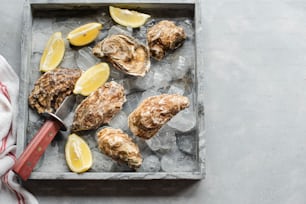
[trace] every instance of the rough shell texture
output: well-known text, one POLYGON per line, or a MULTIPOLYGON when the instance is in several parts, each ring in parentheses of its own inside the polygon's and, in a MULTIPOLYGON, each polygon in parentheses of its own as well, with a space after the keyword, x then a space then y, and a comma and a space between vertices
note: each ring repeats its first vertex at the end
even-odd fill
POLYGON ((131 37, 124 35, 121 34, 117 35, 113 35, 104 39, 104 40, 98 43, 93 49, 93 54, 98 57, 103 58, 101 57, 106 57, 108 61, 110 61, 115 68, 121 71, 126 74, 136 76, 144 76, 149 69, 150 68, 150 64, 149 49, 145 46, 137 42, 131 37))
POLYGON ((129 127, 133 134, 137 136, 145 139, 149 139, 155 135, 161 127, 180 111, 184 109, 189 106, 189 101, 187 97, 176 94, 161 94, 163 95, 153 96, 146 99, 129 115, 128 120, 129 127))
POLYGON ((140 167, 140 166, 142 162, 142 158, 140 154, 138 146, 134 143, 132 141, 130 137, 119 129, 109 128, 105 128, 103 129, 97 133, 97 138, 99 149, 104 153, 112 158, 112 159, 126 163, 130 168, 135 168, 133 169, 140 167))
POLYGON ((77 69, 59 68, 54 70, 44 73, 38 80, 35 84, 33 89, 29 97, 29 103, 30 107, 36 109, 38 113, 49 112, 55 112, 60 105, 62 103, 66 96, 71 95, 75 84, 77 80, 81 75, 81 70, 77 69))
POLYGON ((72 126, 72 131, 79 131, 95 129, 99 127, 103 124, 107 124, 112 118, 116 114, 121 110, 124 103, 126 99, 123 86, 113 81, 106 83, 90 95, 80 103, 76 109, 72 126))
POLYGON ((147 40, 149 45, 150 51, 151 56, 158 60, 160 60, 164 57, 166 49, 167 50, 173 50, 177 48, 182 45, 182 44, 186 38, 186 36, 185 32, 183 28, 175 25, 174 22, 166 20, 162 20, 164 21, 161 21, 155 25, 148 29, 147 36, 147 40))

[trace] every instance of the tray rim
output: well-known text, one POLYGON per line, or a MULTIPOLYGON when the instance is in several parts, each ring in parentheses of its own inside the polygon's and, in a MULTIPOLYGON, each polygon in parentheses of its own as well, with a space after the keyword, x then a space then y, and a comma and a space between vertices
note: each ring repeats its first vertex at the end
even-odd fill
MULTIPOLYGON (((205 128, 204 123, 204 112, 203 115, 198 115, 198 144, 198 159, 199 171, 189 172, 88 172, 81 174, 77 174, 70 172, 32 172, 29 180, 51 180, 55 179, 72 180, 140 180, 165 179, 183 179, 194 180, 205 179, 206 174, 205 167, 205 146, 204 132, 205 128)), ((23 23, 21 42, 21 58, 20 87, 19 98, 23 99, 27 98, 29 90, 26 85, 28 81, 27 76, 27 70, 30 65, 30 59, 31 55, 25 53, 31 53, 31 28, 33 17, 33 8, 37 5, 42 5, 46 6, 51 5, 67 5, 72 6, 79 5, 80 7, 95 4, 103 6, 104 5, 116 4, 113 0, 106 0, 102 2, 98 0, 66 0, 68 1, 55 0, 51 2, 47 0, 26 0, 24 4, 23 23)), ((200 14, 201 10, 199 0, 163 0, 163 3, 159 0, 153 0, 144 2, 140 0, 129 1, 121 1, 117 4, 134 4, 141 5, 158 4, 192 4, 194 7, 195 29, 201 27, 201 18, 200 14)), ((19 156, 25 147, 26 136, 26 122, 19 116, 17 120, 18 125, 17 130, 17 156, 19 156)), ((195 51, 195 68, 198 69, 202 63, 203 57, 198 44, 196 44, 195 51)), ((26 117, 27 113, 27 100, 23 106, 19 105, 19 113, 26 117)), ((196 42, 201 34, 202 29, 196 30, 195 36, 196 42)), ((199 74, 197 69, 195 79, 197 85, 199 82, 199 74)), ((196 94, 196 101, 203 100, 198 98, 198 94, 196 94)), ((197 87, 197 92, 202 88, 197 87)))

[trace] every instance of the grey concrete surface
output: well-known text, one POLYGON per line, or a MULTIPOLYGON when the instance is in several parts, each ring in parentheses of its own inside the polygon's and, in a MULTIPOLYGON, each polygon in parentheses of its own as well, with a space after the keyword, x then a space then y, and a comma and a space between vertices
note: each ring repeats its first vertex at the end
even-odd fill
MULTIPOLYGON (((196 182, 192 181, 148 182, 135 181, 131 182, 122 181, 116 182, 107 181, 98 183, 90 182, 92 188, 85 192, 79 192, 76 186, 85 184, 82 182, 74 183, 75 188, 63 190, 66 183, 44 181, 39 184, 28 183, 27 187, 37 196, 40 203, 156 203, 173 203, 216 204, 232 203, 239 204, 274 204, 278 203, 291 204, 301 204, 306 203, 306 128, 305 124, 306 118, 306 0, 204 0, 202 13, 205 35, 201 37, 205 44, 205 57, 204 61, 206 90, 205 95, 206 128, 207 150, 207 175, 205 180, 196 182), (57 190, 52 190, 45 186, 55 186, 57 190)), ((20 47, 22 0, 2 0, 0 8, 1 17, 0 24, 0 52, 18 72, 20 64, 20 47)))

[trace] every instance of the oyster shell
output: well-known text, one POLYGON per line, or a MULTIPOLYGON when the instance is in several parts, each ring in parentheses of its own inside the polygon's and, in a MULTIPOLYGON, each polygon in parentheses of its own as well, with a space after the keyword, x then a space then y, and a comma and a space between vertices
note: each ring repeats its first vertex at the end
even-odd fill
POLYGON ((151 56, 158 60, 160 60, 164 57, 166 49, 167 50, 174 50, 183 44, 184 40, 186 39, 186 35, 184 30, 181 26, 176 26, 174 22, 166 20, 162 20, 164 21, 161 21, 155 25, 148 29, 147 36, 147 40, 149 45, 150 51, 151 56))
POLYGON ((30 94, 29 98, 29 106, 37 110, 38 113, 49 112, 54 113, 63 101, 65 97, 72 94, 75 84, 77 80, 81 75, 82 71, 78 69, 58 68, 57 69, 44 73, 36 82, 33 89, 30 94))
POLYGON ((112 118, 116 114, 122 109, 123 104, 126 100, 123 86, 113 81, 106 83, 90 95, 80 103, 76 109, 72 125, 72 131, 76 132, 86 130, 96 129, 103 124, 107 124, 112 118))
POLYGON ((134 169, 140 167, 142 160, 138 147, 127 134, 123 133, 123 131, 119 129, 109 128, 105 128, 103 129, 97 133, 97 136, 98 146, 101 151, 112 158, 112 159, 126 163, 129 167, 134 169))
POLYGON ((129 127, 133 134, 137 136, 145 139, 149 139, 155 135, 161 127, 180 111, 184 109, 189 106, 189 101, 187 97, 181 95, 175 94, 164 94, 156 96, 152 96, 146 99, 129 115, 128 119, 128 123, 129 127))
POLYGON ((103 58, 101 57, 106 57, 112 64, 115 68, 121 71, 126 74, 134 76, 144 76, 147 71, 149 70, 150 66, 150 62, 149 51, 147 47, 137 42, 134 38, 121 34, 117 34, 106 38, 102 41, 97 44, 93 49, 93 54, 98 57, 103 58))

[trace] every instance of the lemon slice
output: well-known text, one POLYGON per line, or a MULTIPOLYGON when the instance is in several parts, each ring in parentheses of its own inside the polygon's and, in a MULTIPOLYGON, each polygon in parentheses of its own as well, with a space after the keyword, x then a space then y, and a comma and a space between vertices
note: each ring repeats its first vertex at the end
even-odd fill
POLYGON ((102 24, 98 23, 90 23, 83 25, 73 30, 67 35, 67 39, 69 40, 70 44, 77 46, 82 46, 90 43, 96 39, 99 34, 99 33, 102 28, 102 24))
POLYGON ((106 63, 100 63, 98 64, 93 66, 84 72, 81 76, 77 81, 75 85, 73 93, 76 94, 80 94, 86 96, 87 96, 101 86, 108 80, 110 73, 110 69, 108 64, 106 63))
POLYGON ((126 9, 122 9, 110 6, 109 9, 110 14, 113 20, 117 23, 121 25, 130 27, 135 28, 142 26, 151 16, 147 14, 141 13, 139 12, 126 9))
POLYGON ((54 70, 59 65, 63 58, 65 50, 65 45, 61 32, 55 32, 50 38, 47 43, 40 61, 40 71, 45 72, 52 70, 54 70))
POLYGON ((66 161, 71 171, 78 173, 81 173, 86 171, 91 168, 92 164, 92 154, 90 149, 88 145, 82 138, 75 134, 72 134, 68 136, 68 140, 65 147, 65 151, 66 161))

